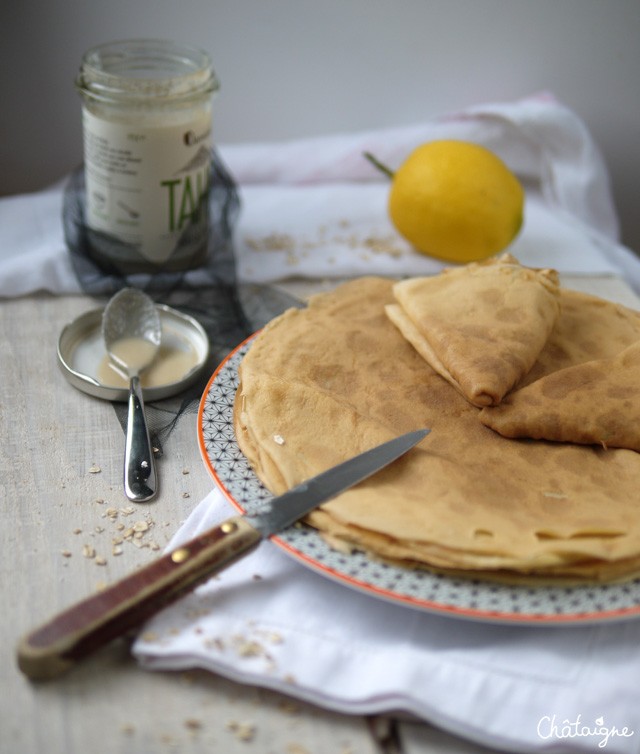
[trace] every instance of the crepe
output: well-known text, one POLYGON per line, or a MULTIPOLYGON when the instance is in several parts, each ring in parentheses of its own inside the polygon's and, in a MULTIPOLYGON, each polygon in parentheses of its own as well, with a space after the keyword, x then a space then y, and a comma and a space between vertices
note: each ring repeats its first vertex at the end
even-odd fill
POLYGON ((510 394, 499 406, 482 409, 479 420, 505 437, 516 438, 524 437, 554 441, 599 445, 640 451, 640 403, 638 396, 640 381, 640 341, 636 341, 616 357, 589 361, 555 371, 510 394))
MULTIPOLYGON (((479 410, 426 363, 385 315, 385 306, 394 302, 393 282, 377 278, 361 278, 313 298, 305 310, 290 310, 270 323, 256 338, 239 367, 240 384, 235 403, 236 440, 262 482, 277 494, 332 465, 404 432, 429 426, 431 433, 417 447, 383 471, 323 505, 307 519, 332 542, 340 541, 384 559, 443 572, 515 581, 566 583, 618 580, 640 575, 640 518, 638 514, 637 481, 640 476, 640 455, 633 451, 583 445, 506 439, 479 421, 479 410)), ((567 292, 562 298, 562 314, 531 372, 538 378, 575 363, 610 357, 640 339, 640 314, 592 297, 567 292)))
POLYGON ((499 258, 458 268, 452 268, 437 276, 412 278, 396 284, 393 289, 396 303, 386 307, 389 318, 426 361, 476 406, 497 405, 509 390, 530 370, 552 331, 560 311, 558 299, 558 276, 554 270, 535 270, 521 266, 513 256, 506 254, 499 258))

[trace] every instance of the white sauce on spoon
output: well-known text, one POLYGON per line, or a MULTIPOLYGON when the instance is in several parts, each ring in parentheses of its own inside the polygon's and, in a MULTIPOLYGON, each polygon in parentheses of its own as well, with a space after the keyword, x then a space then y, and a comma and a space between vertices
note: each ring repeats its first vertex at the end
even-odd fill
POLYGON ((150 365, 158 350, 157 346, 143 338, 137 337, 120 338, 111 344, 111 354, 114 359, 124 367, 134 372, 139 372, 150 365))
MULTIPOLYGON (((198 355, 193 345, 184 338, 169 344, 161 344, 154 361, 140 374, 141 387, 155 387, 169 384, 182 380, 198 362, 198 355)), ((143 338, 122 338, 113 344, 111 352, 132 368, 142 369, 148 362, 155 347, 143 338)), ((129 382, 123 368, 115 364, 106 353, 98 367, 97 377, 100 383, 109 387, 127 387, 129 382)))

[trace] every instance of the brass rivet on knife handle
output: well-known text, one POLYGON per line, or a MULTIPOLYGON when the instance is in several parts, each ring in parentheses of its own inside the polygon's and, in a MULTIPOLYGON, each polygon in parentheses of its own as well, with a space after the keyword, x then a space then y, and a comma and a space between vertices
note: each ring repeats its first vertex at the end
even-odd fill
POLYGON ((261 542, 261 534, 243 518, 239 516, 207 531, 178 548, 92 596, 72 606, 23 638, 17 649, 18 664, 23 673, 33 680, 51 679, 65 672, 78 661, 105 645, 113 639, 138 626, 160 609, 175 600, 261 542))
POLYGON ((173 551, 170 556, 171 560, 175 563, 179 563, 183 562, 188 558, 190 554, 190 550, 185 547, 181 547, 173 551))

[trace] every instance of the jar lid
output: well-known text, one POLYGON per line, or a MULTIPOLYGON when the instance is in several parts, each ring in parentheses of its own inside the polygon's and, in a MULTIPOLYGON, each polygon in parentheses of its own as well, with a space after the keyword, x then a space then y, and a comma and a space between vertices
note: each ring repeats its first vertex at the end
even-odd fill
MULTIPOLYGON (((209 340, 202 326, 193 318, 165 305, 157 304, 162 327, 162 342, 156 372, 151 374, 143 373, 141 380, 145 400, 159 400, 179 393, 196 382, 206 365, 209 354, 209 340)), ((57 351, 58 363, 66 379, 76 388, 95 397, 112 401, 127 401, 129 396, 128 379, 107 368, 108 358, 101 331, 103 308, 87 311, 64 327, 59 338, 57 351)))
POLYGON ((149 101, 188 101, 208 96, 219 88, 219 83, 208 55, 205 51, 166 40, 141 39, 118 41, 104 44, 88 50, 83 57, 76 82, 76 86, 84 96, 104 102, 149 101))

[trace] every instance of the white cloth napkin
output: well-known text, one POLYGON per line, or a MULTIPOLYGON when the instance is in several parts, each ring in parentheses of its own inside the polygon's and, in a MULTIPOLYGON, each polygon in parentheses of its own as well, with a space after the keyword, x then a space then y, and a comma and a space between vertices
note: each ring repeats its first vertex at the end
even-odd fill
POLYGON ((526 185, 527 199, 524 228, 510 250, 524 264, 537 267, 550 266, 569 274, 620 274, 628 254, 617 244, 618 224, 611 196, 607 171, 594 141, 581 119, 549 95, 541 94, 515 102, 478 106, 416 126, 252 146, 230 146, 222 154, 240 183, 245 203, 237 240, 238 268, 241 279, 263 283, 292 276, 321 277, 375 274, 398 275, 430 274, 442 270, 443 264, 415 252, 395 232, 386 214, 389 181, 362 156, 368 150, 393 170, 421 143, 451 137, 481 143, 499 154, 526 185))
MULTIPOLYGON (((363 714, 404 711, 477 742, 512 752, 555 751, 589 752, 602 750, 627 754, 640 751, 640 711, 638 683, 640 676, 640 621, 577 627, 549 628, 496 625, 448 618, 389 603, 338 585, 300 564, 269 541, 149 622, 132 648, 140 663, 148 669, 178 670, 201 667, 243 683, 262 685, 340 712, 363 714)), ((173 548, 235 512, 217 489, 200 503, 168 546, 173 548)))
MULTIPOLYGON (((640 293, 640 265, 634 255, 618 242, 618 225, 605 165, 587 127, 574 113, 546 93, 513 102, 476 106, 419 125, 274 143, 221 145, 219 151, 238 184, 242 205, 235 241, 238 275, 241 282, 271 282, 291 277, 334 278, 373 274, 398 276, 437 273, 443 265, 412 250, 390 225, 386 207, 389 183, 362 155, 369 150, 394 170, 414 147, 425 141, 441 138, 459 138, 484 144, 499 154, 521 178, 527 190, 524 227, 510 250, 526 265, 555 267, 560 273, 622 275, 640 293)), ((64 241, 61 216, 64 181, 43 192, 0 199, 0 296, 16 296, 43 289, 57 294, 79 292, 64 241)))

